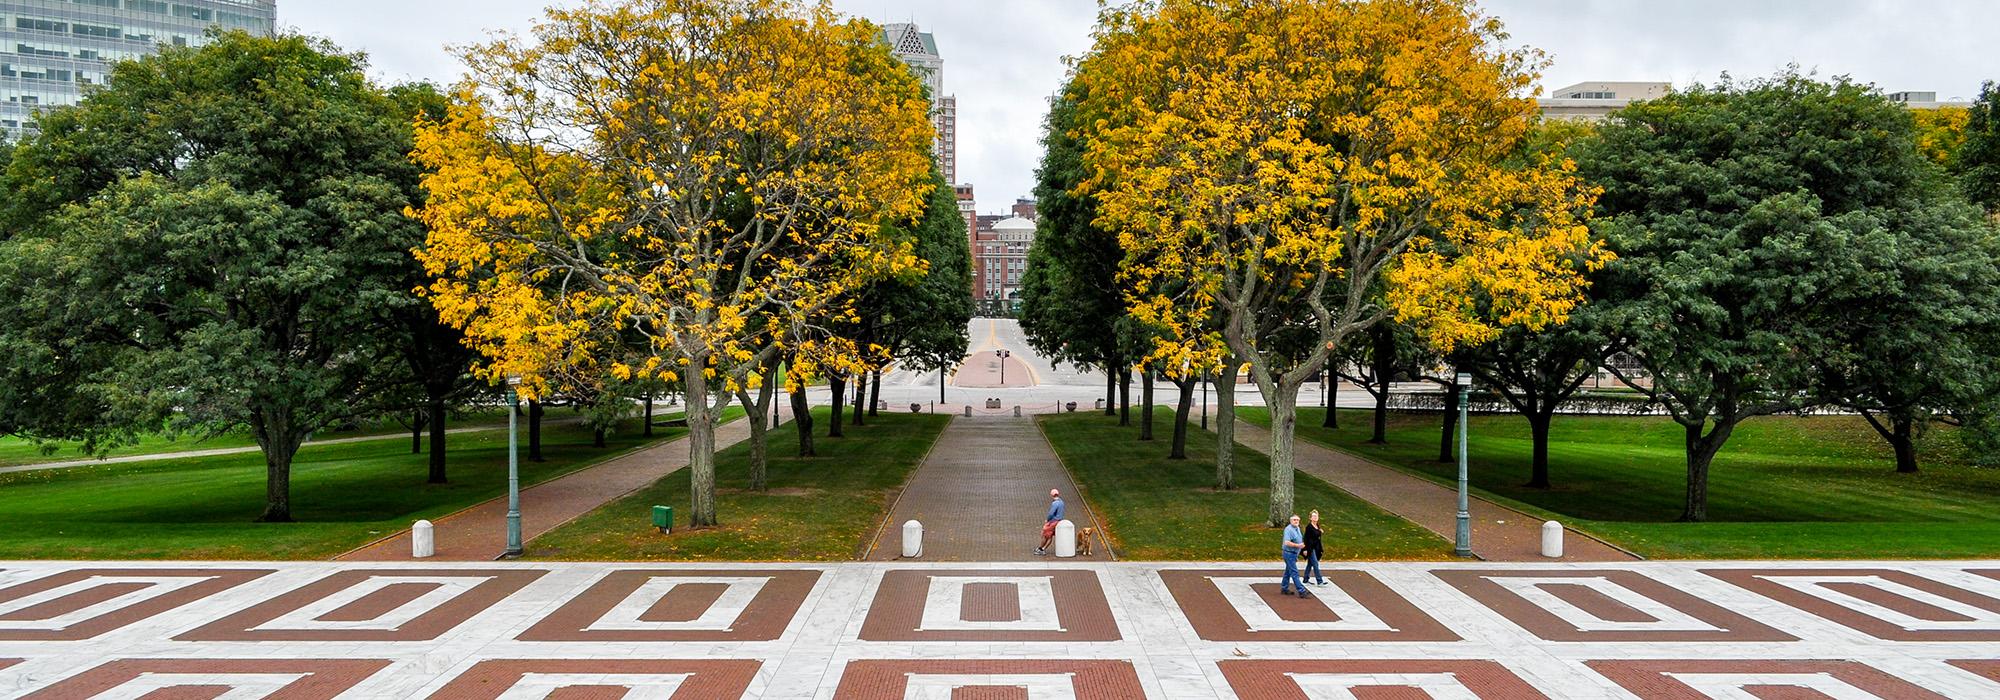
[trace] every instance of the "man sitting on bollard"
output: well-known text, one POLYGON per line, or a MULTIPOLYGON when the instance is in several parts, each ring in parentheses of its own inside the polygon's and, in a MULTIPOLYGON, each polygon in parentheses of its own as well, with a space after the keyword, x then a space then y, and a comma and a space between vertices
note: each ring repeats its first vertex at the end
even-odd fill
POLYGON ((1047 555, 1049 547, 1054 540, 1058 523, 1064 519, 1065 511, 1065 506, 1058 489, 1051 489, 1050 494, 1052 501, 1042 531, 1042 542, 1033 552, 1037 556, 1047 555))
POLYGON ((1295 585, 1297 594, 1301 598, 1310 597, 1300 576, 1298 565, 1298 559, 1305 546, 1298 516, 1294 514, 1290 518, 1283 535, 1282 550, 1284 565, 1284 572, 1280 591, 1285 594, 1291 594, 1295 585))

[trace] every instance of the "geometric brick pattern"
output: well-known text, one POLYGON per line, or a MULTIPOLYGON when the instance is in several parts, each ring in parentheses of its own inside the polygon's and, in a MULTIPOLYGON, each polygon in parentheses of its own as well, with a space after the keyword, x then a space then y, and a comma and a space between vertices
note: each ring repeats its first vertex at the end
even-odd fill
POLYGON ((1311 588, 1311 598, 1284 595, 1265 572, 1234 570, 1162 570, 1159 575, 1200 638, 1210 641, 1278 642, 1451 642, 1460 637, 1364 571, 1333 569, 1325 572, 1329 585, 1311 588))
POLYGON ((791 623, 820 576, 815 570, 712 570, 692 571, 638 570, 613 572, 517 637, 523 641, 594 641, 617 642, 712 641, 765 641, 777 639, 791 623))
POLYGON ((226 569, 77 569, 54 574, 0 589, 0 641, 85 640, 146 619, 272 573, 268 570, 226 569))
POLYGON ((327 659, 126 659, 103 664, 25 696, 22 700, 49 700, 112 697, 161 699, 172 698, 268 698, 272 700, 327 700, 349 690, 391 663, 385 660, 327 659))
POLYGON ((974 698, 1058 698, 1081 700, 1121 700, 1146 697, 1132 664, 1124 661, 1084 661, 1051 659, 1047 660, 859 660, 849 663, 833 696, 835 700, 903 700, 907 698, 948 698, 959 700, 974 698))
POLYGON ((187 564, 7 563, 0 579, 0 698, 284 699, 289 698, 583 699, 888 698, 903 700, 1245 699, 1558 698, 1871 699, 2000 698, 2000 567, 1964 563, 1573 564, 1342 563, 1305 599, 1277 594, 1278 567, 1271 563, 1096 563, 1050 560, 1027 565, 893 562, 821 565, 514 563, 408 565, 312 563, 223 566, 187 564))
POLYGON ((1456 570, 1435 572, 1438 577, 1543 640, 1566 642, 1788 642, 1797 638, 1635 571, 1625 570, 1525 570, 1456 570))
POLYGON ((2000 641, 2000 582, 1983 579, 1969 579, 1967 585, 1955 585, 1909 572, 1880 569, 1728 569, 1708 570, 1704 573, 1879 639, 1898 641, 1978 642, 2000 641))
POLYGON ((1946 697, 1862 663, 1851 661, 1711 660, 1589 661, 1588 666, 1644 700, 1705 700, 1711 698, 1880 698, 1884 700, 1948 700, 1946 697))
POLYGON ((761 664, 753 660, 646 660, 490 660, 480 662, 429 697, 435 700, 494 700, 504 697, 569 698, 671 698, 675 700, 699 700, 744 697, 761 664))

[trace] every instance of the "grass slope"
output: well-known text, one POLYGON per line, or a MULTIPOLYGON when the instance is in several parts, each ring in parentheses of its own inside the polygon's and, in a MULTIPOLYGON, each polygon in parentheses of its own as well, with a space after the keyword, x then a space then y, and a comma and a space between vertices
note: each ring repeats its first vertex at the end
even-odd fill
MULTIPOLYGON (((1053 447, 1075 477, 1087 501, 1106 522, 1121 558, 1144 560, 1243 561, 1277 560, 1281 535, 1263 523, 1269 508, 1269 463, 1265 455, 1241 446, 1235 446, 1235 491, 1215 492, 1215 434, 1190 427, 1187 460, 1169 460, 1172 415, 1169 410, 1156 427, 1156 442, 1137 443, 1138 426, 1118 427, 1116 419, 1092 412, 1042 417, 1039 422, 1053 447)), ((1295 504, 1302 516, 1313 509, 1321 511, 1327 560, 1435 559, 1449 556, 1450 544, 1436 535, 1301 472, 1295 482, 1295 504)))
MULTIPOLYGON (((254 524, 264 505, 265 469, 260 453, 119 464, 0 475, 0 559, 320 559, 336 555, 424 518, 433 519, 505 493, 507 465, 506 430, 453 435, 449 440, 449 485, 426 485, 428 455, 410 453, 407 441, 395 440, 303 447, 293 466, 291 498, 297 523, 254 524)), ((545 462, 526 462, 523 444, 522 483, 542 482, 650 442, 684 435, 684 429, 655 429, 655 438, 644 438, 635 419, 608 438, 608 448, 591 448, 591 432, 576 424, 546 425, 543 436, 545 462)))
MULTIPOLYGON (((1516 415, 1474 416, 1471 422, 1471 480, 1474 487, 1499 500, 1560 519, 1652 558, 1980 558, 2000 556, 2000 471, 1965 466, 1936 430, 1926 446, 1924 473, 1897 475, 1889 448, 1857 417, 1765 417, 1743 423, 1712 465, 1709 523, 1678 523, 1685 487, 1683 433, 1678 425, 1661 417, 1557 416, 1550 450, 1552 490, 1526 489, 1532 448, 1527 423, 1516 415)), ((1439 424, 1437 416, 1391 414, 1387 446, 1367 444, 1373 416, 1366 410, 1341 410, 1341 430, 1321 429, 1322 409, 1302 408, 1299 437, 1441 481, 1455 480, 1456 465, 1436 462, 1439 424)), ((1264 409, 1245 407, 1243 418, 1268 425, 1264 409)))
MULTIPOLYGON (((670 535, 661 535, 651 526, 650 509, 655 504, 675 506, 677 524, 685 524, 691 499, 690 473, 682 469, 648 487, 595 510, 526 544, 529 558, 581 561, 841 561, 854 559, 859 545, 874 535, 895 496, 950 421, 948 415, 884 413, 860 427, 846 426, 844 438, 816 437, 817 458, 796 457, 796 428, 788 422, 772 432, 767 478, 770 489, 765 493, 749 492, 749 445, 744 442, 720 453, 717 460, 718 513, 723 525, 700 530, 677 529, 670 535)), ((826 407, 815 409, 816 425, 823 429, 828 419, 826 407)))

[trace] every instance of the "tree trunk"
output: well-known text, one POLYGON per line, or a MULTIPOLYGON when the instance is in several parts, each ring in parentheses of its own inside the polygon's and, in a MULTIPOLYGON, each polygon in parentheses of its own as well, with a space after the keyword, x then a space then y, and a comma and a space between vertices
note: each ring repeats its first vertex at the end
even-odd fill
POLYGON ((595 427, 593 431, 593 448, 603 448, 607 447, 606 434, 606 429, 603 427, 595 427))
POLYGON ((773 412, 778 370, 778 363, 774 360, 769 363, 754 397, 749 391, 738 391, 738 398, 746 412, 750 429, 750 490, 758 492, 768 491, 768 432, 775 419, 773 412))
POLYGON ((1330 377, 1326 400, 1326 412, 1323 417, 1322 427, 1330 429, 1338 429, 1338 393, 1341 379, 1338 374, 1329 370, 1330 377))
POLYGON ((1104 403, 1104 415, 1108 417, 1117 414, 1117 374, 1107 368, 1106 373, 1106 397, 1104 403))
POLYGON ((869 384, 869 373, 864 371, 857 376, 853 389, 853 410, 850 424, 857 427, 865 425, 866 405, 866 400, 869 384))
POLYGON ((1440 437, 1438 462, 1449 463, 1456 461, 1456 448, 1455 437, 1459 416, 1459 390, 1455 386, 1445 389, 1444 412, 1440 437))
POLYGON ((1216 465, 1217 489, 1227 491, 1234 489, 1233 473, 1235 408, 1234 399, 1237 366, 1233 362, 1225 364, 1221 381, 1215 385, 1217 400, 1216 428, 1217 438, 1216 465))
POLYGON ((428 405, 428 429, 430 433, 430 446, 428 484, 448 484, 447 468, 446 401, 442 394, 434 394, 430 399, 428 405))
POLYGON ((654 428, 653 423, 653 393, 649 391, 645 396, 644 405, 644 413, 643 418, 644 420, 642 436, 646 437, 652 437, 654 428))
MULTIPOLYGON (((715 466, 715 438, 716 416, 709 402, 707 379, 698 371, 689 371, 685 377, 685 412, 689 433, 689 466, 692 500, 689 522, 692 527, 711 527, 718 524, 716 501, 715 466)), ((689 365, 696 368, 705 366, 705 358, 697 358, 689 365)))
POLYGON ((1531 478, 1525 486, 1529 488, 1546 489, 1551 488, 1549 468, 1549 446, 1552 412, 1526 413, 1531 429, 1532 449, 1531 478))
POLYGON ((294 429, 289 413, 274 410, 275 415, 265 415, 261 412, 252 416, 253 433, 265 458, 267 471, 267 494, 266 507, 256 521, 265 523, 287 523, 293 521, 290 499, 290 480, 292 463, 305 434, 294 429))
POLYGON ((1142 383, 1141 430, 1139 441, 1152 441, 1154 437, 1154 376, 1150 368, 1141 369, 1142 383))
POLYGON ((1396 346, 1394 331, 1385 323, 1378 323, 1372 330, 1374 346, 1373 351, 1374 373, 1378 388, 1374 396, 1376 400, 1373 431, 1370 444, 1387 445, 1386 432, 1389 393, 1394 375, 1396 346))
POLYGON ((1919 473, 1919 467, 1915 445, 1915 421, 1913 416, 1893 416, 1894 431, 1889 440, 1894 451, 1898 473, 1909 474, 1919 473))
POLYGON ((1687 447, 1686 452, 1687 473, 1685 507, 1680 522, 1703 522, 1707 520, 1708 481, 1713 458, 1727 441, 1733 428, 1733 423, 1727 423, 1718 419, 1714 428, 1703 434, 1703 424, 1685 425, 1687 447))
POLYGON ((1285 386, 1282 380, 1273 387, 1275 396, 1267 396, 1268 409, 1270 413, 1272 440, 1270 456, 1270 508, 1268 524, 1272 527, 1283 527, 1294 513, 1294 438, 1296 430, 1296 403, 1298 386, 1285 386))
POLYGON ((421 454, 423 450, 423 440, 425 432, 425 410, 421 408, 415 410, 411 426, 411 454, 421 454))
POLYGON ((1131 369, 1121 367, 1119 371, 1120 380, 1119 413, 1121 426, 1129 426, 1131 422, 1130 407, 1131 369))
POLYGON ((535 462, 541 462, 545 461, 542 451, 541 430, 545 409, 539 400, 530 401, 528 413, 529 423, 528 435, 529 460, 535 462))
POLYGON ((828 437, 833 438, 844 437, 842 430, 844 407, 846 394, 845 389, 846 384, 843 377, 839 375, 831 375, 829 379, 829 387, 832 393, 830 424, 828 437))
POLYGON ((1176 380, 1180 393, 1177 411, 1175 415, 1173 436, 1169 459, 1176 460, 1187 460, 1186 448, 1194 391, 1197 379, 1176 380))
POLYGON ((792 378, 790 395, 793 414, 799 441, 799 456, 803 458, 816 456, 813 440, 813 419, 803 382, 796 378, 792 378))
POLYGON ((880 398, 882 379, 881 373, 879 370, 873 373, 871 384, 870 397, 868 403, 868 415, 871 417, 879 416, 880 398))

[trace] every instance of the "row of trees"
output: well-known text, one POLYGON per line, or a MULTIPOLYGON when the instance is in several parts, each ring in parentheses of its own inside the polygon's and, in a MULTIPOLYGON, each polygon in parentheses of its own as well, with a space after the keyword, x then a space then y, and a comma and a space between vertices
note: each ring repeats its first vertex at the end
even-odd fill
POLYGON ((749 409, 760 474, 779 376, 788 376, 801 417, 804 385, 816 377, 866 377, 890 364, 928 370, 963 359, 969 314, 969 258, 963 221, 932 163, 929 101, 916 77, 879 42, 873 26, 790 0, 632 0, 550 12, 531 43, 508 38, 464 52, 473 73, 448 96, 425 84, 383 88, 366 79, 364 59, 314 38, 218 33, 202 48, 175 48, 115 67, 111 87, 41 117, 40 132, 4 154, 0 214, 0 353, 0 432, 103 448, 163 428, 211 433, 247 427, 267 456, 267 521, 290 520, 290 461, 310 433, 365 418, 396 414, 432 431, 432 480, 442 480, 447 407, 491 400, 517 378, 531 418, 530 458, 537 458, 543 403, 577 403, 600 439, 643 398, 650 418, 653 396, 680 391, 693 438, 694 523, 714 525, 714 424, 731 401, 749 409))
MULTIPOLYGON (((1450 0, 1258 3, 1157 0, 1110 8, 1051 118, 1039 193, 1047 211, 1027 278, 1023 321, 1040 347, 1069 361, 1107 367, 1199 368, 1229 379, 1247 372, 1273 411, 1271 523, 1290 514, 1291 438, 1298 387, 1328 368, 1376 396, 1376 440, 1384 439, 1390 380, 1401 376, 1451 383, 1440 367, 1470 372, 1527 418, 1536 441, 1533 486, 1547 487, 1551 416, 1602 367, 1611 367, 1687 432, 1687 520, 1705 519, 1708 466, 1740 422, 1758 416, 1836 407, 1863 415, 1895 449, 1899 470, 1916 470, 1915 437, 1931 420, 1978 423, 1991 414, 2000 367, 2000 241, 1974 201, 1994 211, 1997 129, 1992 87, 1969 113, 1913 114, 1867 86, 1786 72, 1771 79, 1695 87, 1626 109, 1602 125, 1541 122, 1528 95, 1540 54, 1502 49, 1498 22, 1450 0)), ((1232 439, 1227 379, 1223 380, 1222 440, 1232 439)), ((1225 450, 1218 461, 1218 487, 1232 487, 1225 450)))

